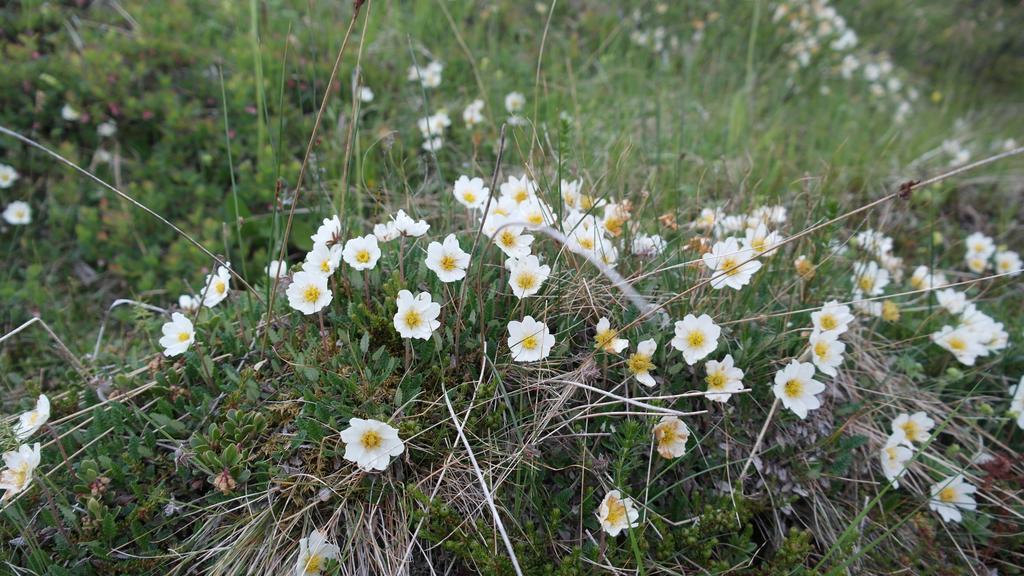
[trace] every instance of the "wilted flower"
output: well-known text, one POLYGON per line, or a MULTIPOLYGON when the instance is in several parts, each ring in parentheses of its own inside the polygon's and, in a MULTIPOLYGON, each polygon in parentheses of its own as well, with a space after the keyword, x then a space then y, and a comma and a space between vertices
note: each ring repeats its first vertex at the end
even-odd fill
POLYGON ((324 219, 322 223, 315 234, 310 237, 314 245, 322 244, 330 247, 341 242, 341 223, 338 216, 334 216, 329 219, 324 219))
POLYGON ((656 448, 660 456, 666 459, 670 459, 683 456, 686 452, 686 446, 690 433, 688 426, 677 417, 668 415, 662 417, 653 430, 654 437, 657 444, 656 448))
POLYGON ((805 419, 809 411, 819 408, 821 404, 817 395, 826 389, 823 384, 813 379, 815 369, 813 364, 792 360, 787 366, 777 372, 774 379, 775 384, 773 390, 776 397, 782 402, 783 406, 791 410, 800 418, 805 419))
POLYGON ((675 323, 674 330, 675 335, 671 342, 672 346, 683 353, 685 362, 691 366, 708 355, 716 349, 721 330, 706 313, 697 318, 691 314, 687 314, 684 319, 675 323))
POLYGON ((634 506, 632 499, 622 496, 618 490, 611 490, 605 497, 598 508, 597 517, 602 528, 610 537, 616 537, 625 529, 639 526, 639 513, 634 506))
POLYGON ((541 360, 547 357, 555 343, 555 338, 549 331, 545 323, 536 320, 531 316, 525 316, 522 321, 510 321, 507 327, 509 336, 507 340, 514 362, 528 362, 541 360))
POLYGON ((650 258, 658 256, 664 251, 666 243, 660 235, 650 235, 641 233, 634 236, 631 247, 634 255, 646 258, 650 258))
POLYGON ((286 292, 290 307, 306 315, 310 315, 320 311, 332 301, 334 295, 328 286, 328 277, 318 271, 308 271, 304 270, 294 274, 292 281, 286 292))
POLYGON ((401 235, 409 237, 418 237, 422 236, 429 230, 430 226, 425 220, 416 220, 409 216, 405 211, 400 209, 393 218, 394 226, 395 230, 401 235))
POLYGON ((388 467, 391 457, 401 455, 404 451, 404 443, 399 437, 398 430, 383 422, 372 419, 352 418, 349 422, 349 427, 341 432, 340 436, 345 445, 345 452, 343 457, 346 461, 353 462, 357 467, 366 472, 375 470, 382 471, 388 467))
POLYGON ((409 290, 401 290, 396 298, 397 310, 393 320, 394 327, 398 331, 402 338, 429 339, 435 329, 441 326, 437 319, 440 314, 440 304, 432 302, 431 295, 427 292, 422 292, 414 296, 409 290))
POLYGON ((158 343, 164 348, 164 355, 168 357, 178 356, 186 351, 194 340, 194 330, 192 322, 185 316, 178 312, 172 314, 171 320, 162 326, 162 336, 158 343))

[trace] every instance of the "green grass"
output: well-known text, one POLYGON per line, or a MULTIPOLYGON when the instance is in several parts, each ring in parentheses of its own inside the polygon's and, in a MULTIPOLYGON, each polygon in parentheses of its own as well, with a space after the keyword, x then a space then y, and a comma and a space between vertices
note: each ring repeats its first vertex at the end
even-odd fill
MULTIPOLYGON (((1 9, 4 71, 0 78, 0 125, 55 151, 176 225, 247 279, 221 305, 195 313, 197 341, 182 358, 165 359, 157 342, 166 316, 117 299, 171 309, 181 293, 199 293, 214 261, 177 232, 33 146, 0 136, 0 160, 22 174, 0 199, 29 201, 35 214, 29 227, 0 225, 0 328, 5 335, 37 315, 43 321, 0 342, 4 414, 17 415, 44 391, 53 403, 51 427, 37 432, 43 461, 29 490, 0 507, 0 556, 13 574, 287 573, 293 569, 299 539, 319 527, 343 552, 326 573, 516 573, 446 400, 450 401, 524 574, 755 573, 1021 573, 1020 430, 1007 414, 1012 386, 1024 371, 1024 314, 1019 277, 984 279, 963 287, 979 308, 1004 324, 1011 346, 967 368, 927 339, 950 320, 928 295, 911 294, 905 278, 885 291, 902 312, 895 322, 864 316, 846 337, 846 361, 807 421, 781 409, 772 417, 747 478, 739 477, 770 411, 774 373, 805 350, 810 311, 830 299, 850 302, 852 266, 864 253, 836 249, 868 227, 892 236, 907 277, 918 264, 943 269, 955 281, 980 278, 965 271, 963 237, 978 230, 1020 253, 1024 163, 1017 157, 980 167, 844 218, 850 211, 951 168, 941 143, 957 137, 977 161, 998 152, 1009 137, 1023 143, 1021 7, 1005 3, 834 3, 859 36, 861 58, 890 54, 900 83, 920 94, 902 124, 891 99, 873 97, 863 77, 845 81, 828 49, 807 70, 790 71, 786 47, 795 37, 773 20, 774 1, 668 3, 665 15, 655 2, 366 2, 355 24, 333 87, 327 84, 353 13, 349 3, 179 1, 60 4, 29 0, 1 9), (672 320, 709 313, 725 330, 714 360, 731 353, 750 390, 722 405, 684 394, 705 389, 703 363, 690 367, 669 344, 673 329, 640 309, 594 266, 537 231, 533 247, 553 269, 540 294, 520 301, 510 294, 501 251, 481 235, 466 280, 443 286, 422 261, 428 243, 454 232, 467 252, 479 235, 450 189, 462 173, 489 182, 497 169, 500 182, 527 172, 561 217, 560 181, 581 178, 587 194, 633 206, 616 270, 672 320), (345 266, 332 279, 333 301, 320 317, 291 311, 262 271, 283 247, 290 267, 300 264, 322 219, 340 213, 346 238, 365 234, 400 208, 431 223, 427 237, 383 244, 381 262, 365 276, 345 266), (688 224, 707 206, 742 214, 767 203, 788 207, 787 242, 742 291, 709 289, 696 241, 688 224), (900 490, 888 489, 877 459, 895 414, 926 410, 942 430, 916 457, 900 490), (387 420, 407 445, 384 473, 363 474, 346 461, 339 434, 353 417, 387 420), (604 315, 635 344, 655 337, 656 388, 637 385, 618 356, 593 353, 593 325, 604 315), (401 289, 429 292, 442 306, 441 327, 427 341, 402 341, 391 323, 401 289), (959 524, 945 524, 927 506, 931 484, 962 469, 979 488, 979 507, 959 524), (506 342, 506 323, 529 315, 545 320, 558 341, 546 363, 514 364, 506 342), (607 393, 682 412, 692 433, 685 457, 665 461, 652 448, 653 410, 615 400, 607 393), (645 504, 640 525, 615 538, 602 534, 594 511, 611 488, 645 504), (426 153, 415 121, 442 109, 453 119, 441 151, 426 153), (506 93, 524 93, 526 126, 506 126, 500 167, 497 160, 506 93), (628 243, 639 232, 662 234, 668 248, 652 261, 629 256, 628 243), (409 65, 444 64, 442 85, 429 90, 405 79, 409 65), (667 30, 663 53, 630 39, 660 24, 667 30), (486 121, 470 130, 461 120, 465 105, 483 98, 486 121), (356 63, 375 100, 354 105, 352 85, 356 63), (814 278, 800 279, 792 263, 801 254, 817 263, 814 278), (327 102, 309 159, 304 157, 323 98, 327 102), (118 122, 115 137, 101 138, 95 128, 108 118, 118 122), (982 442, 996 463, 971 463, 982 442), (65 103, 84 114, 76 123, 60 118, 65 103)), ((2 449, 17 447, 4 429, 2 449)))

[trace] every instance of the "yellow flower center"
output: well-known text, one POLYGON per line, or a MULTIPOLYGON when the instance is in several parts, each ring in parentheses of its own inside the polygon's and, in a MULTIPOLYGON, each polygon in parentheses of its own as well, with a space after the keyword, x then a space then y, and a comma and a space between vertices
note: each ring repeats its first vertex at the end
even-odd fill
POLYGON ((702 331, 691 331, 687 336, 687 341, 688 345, 692 348, 699 348, 703 346, 705 342, 705 337, 702 331))
POLYGON ((513 198, 517 203, 521 203, 525 201, 529 198, 529 193, 525 188, 521 187, 513 193, 513 198))
POLYGON ((320 265, 320 270, 325 273, 329 273, 330 271, 330 261, 328 260, 323 260, 320 265))
POLYGON ((895 446, 891 446, 885 448, 886 455, 890 461, 897 461, 897 452, 895 446))
POLYGON ((648 372, 655 367, 649 355, 643 354, 638 352, 631 355, 627 361, 627 366, 631 373, 636 374, 648 372))
POLYGON ((379 448, 382 443, 382 439, 379 433, 375 430, 366 430, 360 438, 360 442, 363 447, 368 450, 373 450, 379 448))
POLYGON ((802 396, 804 391, 804 384, 801 380, 793 378, 786 382, 784 386, 784 391, 787 397, 792 398, 798 398, 802 396))
POLYGON ((829 347, 827 343, 823 341, 817 341, 814 346, 814 353, 818 358, 823 359, 828 355, 829 347))
POLYGON ((608 351, 611 348, 612 342, 615 338, 616 332, 610 329, 606 329, 598 332, 595 336, 596 348, 608 351))
POLYGON ((956 497, 956 491, 953 487, 947 486, 940 491, 938 495, 939 500, 945 503, 951 503, 955 501, 956 497))
POLYGON ((18 219, 22 219, 26 216, 26 212, 20 209, 15 211, 15 217, 18 219))
POLYGON ((463 198, 467 203, 472 204, 476 202, 477 198, 476 194, 472 192, 463 192, 463 198))
POLYGON ((738 264, 740 263, 733 257, 725 257, 722 261, 720 269, 722 269, 726 275, 731 276, 737 274, 739 271, 738 264))
POLYGON ((858 285, 862 291, 866 292, 870 292, 873 288, 875 284, 874 278, 870 276, 866 275, 861 275, 858 280, 858 285))
POLYGON ((189 340, 191 336, 190 332, 183 331, 178 334, 178 341, 181 342, 185 342, 189 340))
POLYGON ((907 439, 912 441, 916 439, 919 431, 919 428, 916 422, 912 420, 909 420, 900 426, 904 432, 907 439))
POLYGON ((417 310, 413 309, 406 312, 405 318, 405 322, 407 326, 411 329, 415 329, 423 323, 423 320, 420 314, 417 310))
POLYGON ((507 248, 513 248, 516 244, 516 235, 510 230, 506 229, 501 232, 499 239, 501 245, 507 248))
POLYGON ((898 321, 900 317, 900 309, 895 303, 889 300, 883 301, 882 312, 882 316, 883 320, 890 322, 898 321))
POLYGON ((709 373, 705 379, 709 389, 714 390, 723 390, 727 382, 727 377, 723 371, 717 371, 715 372, 709 373))
POLYGON ((361 264, 367 264, 370 260, 370 254, 368 250, 362 249, 357 252, 355 256, 356 261, 361 264))
POLYGON ((320 299, 321 291, 318 286, 312 285, 308 285, 304 290, 302 295, 305 302, 312 304, 314 304, 320 299))
POLYGON ((828 331, 837 328, 838 322, 836 318, 831 314, 823 314, 820 318, 820 323, 823 330, 828 331))
POLYGON ((914 276, 910 279, 910 283, 913 289, 923 289, 924 285, 925 278, 920 276, 914 276))
POLYGON ((528 215, 527 220, 530 224, 539 225, 543 223, 543 215, 539 212, 535 212, 528 215))
POLYGON ((951 349, 957 352, 961 352, 967 349, 967 344, 965 340, 958 336, 954 336, 948 339, 948 344, 951 349))
POLYGON ((226 285, 224 281, 220 280, 215 283, 215 291, 219 294, 223 294, 226 290, 226 285))
POLYGON ((674 443, 679 436, 674 426, 670 425, 658 425, 656 433, 656 437, 659 443, 659 448, 674 443))
POLYGON ((39 413, 35 411, 33 411, 29 413, 28 421, 30 425, 35 425, 38 421, 40 417, 39 413))
POLYGON ((452 256, 447 254, 442 257, 439 265, 442 270, 449 272, 453 271, 457 268, 456 259, 452 256))
POLYGON ((594 242, 593 238, 587 237, 583 237, 585 238, 580 239, 579 243, 582 248, 589 250, 593 250, 595 246, 595 242, 594 242))
POLYGON ((306 574, 314 574, 320 571, 323 559, 321 556, 314 554, 310 554, 305 564, 304 570, 306 574))
POLYGON ((604 224, 606 230, 613 236, 617 236, 622 233, 622 228, 624 223, 624 219, 618 218, 611 218, 606 220, 604 224))
POLYGON ((580 208, 585 211, 591 209, 594 205, 594 201, 592 197, 588 195, 580 195, 579 200, 580 208))
POLYGON ((518 288, 524 291, 530 290, 536 287, 538 282, 536 276, 529 272, 523 272, 518 274, 515 281, 518 288))
POLYGON ((760 253, 765 251, 767 247, 765 238, 755 237, 751 243, 751 247, 757 252, 760 253))
POLYGON ((523 349, 530 351, 534 350, 538 348, 539 342, 538 338, 534 335, 530 335, 522 339, 520 344, 523 349))
POLYGON ((606 522, 610 525, 614 526, 623 524, 626 522, 627 514, 626 508, 620 499, 612 497, 608 500, 607 505, 608 512, 606 518, 606 522))

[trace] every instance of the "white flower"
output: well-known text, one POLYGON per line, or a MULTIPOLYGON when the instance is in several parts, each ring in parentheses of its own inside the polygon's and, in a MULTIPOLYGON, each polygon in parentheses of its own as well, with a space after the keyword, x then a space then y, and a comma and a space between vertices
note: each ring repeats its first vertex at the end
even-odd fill
POLYGON ((913 456, 911 449, 901 444, 899 435, 894 435, 889 438, 879 454, 883 472, 887 480, 889 480, 893 488, 899 489, 899 483, 898 478, 906 472, 906 464, 913 456))
POLYGON ((335 244, 329 247, 325 244, 315 244, 312 251, 307 253, 303 267, 303 271, 318 273, 325 276, 330 276, 337 270, 340 265, 342 253, 342 246, 335 244))
POLYGON ((395 229, 399 234, 410 237, 418 237, 422 236, 429 230, 430 226, 425 220, 416 220, 409 216, 405 211, 400 209, 393 218, 395 229))
POLYGON ((816 395, 825 390, 825 385, 813 379, 815 369, 813 364, 793 360, 785 367, 775 374, 773 392, 786 408, 791 409, 800 419, 805 419, 809 411, 819 408, 821 404, 816 395))
POLYGON ((444 141, 442 137, 438 136, 433 138, 426 138, 422 144, 423 150, 429 152, 435 152, 440 151, 443 147, 444 141))
POLYGON ((834 378, 837 374, 837 367, 842 363, 845 344, 838 340, 838 334, 834 332, 815 332, 810 335, 809 342, 812 362, 822 372, 834 378))
MULTIPOLYGON (((14 201, 7 205, 3 213, 3 218, 9 225, 28 225, 31 221, 31 208, 28 203, 21 201, 14 201)), ((2 172, 0 172, 0 179, 2 179, 2 172)))
POLYGON ((273 279, 284 277, 287 273, 287 262, 285 261, 271 260, 265 270, 268 276, 273 279))
POLYGON ((379 243, 385 243, 396 239, 401 235, 396 226, 394 220, 388 220, 387 222, 374 225, 373 232, 379 243))
POLYGON ((511 114, 516 114, 522 111, 525 105, 525 96, 518 92, 510 92, 505 97, 504 103, 507 111, 511 114))
POLYGON ((453 192, 456 200, 465 207, 471 209, 482 209, 485 205, 490 192, 481 178, 473 178, 463 175, 454 183, 453 192))
POLYGON ((500 229, 493 236, 493 241, 502 251, 507 256, 511 258, 524 258, 529 255, 531 251, 530 247, 534 239, 533 235, 523 234, 525 227, 512 225, 501 225, 500 229))
POLYGON ((1017 252, 1011 251, 1000 251, 995 254, 994 260, 996 272, 1000 274, 1008 274, 1011 276, 1016 276, 1020 274, 1022 269, 1022 261, 1017 252))
POLYGON ((40 462, 40 446, 38 442, 31 446, 21 444, 17 451, 10 451, 3 454, 3 458, 6 468, 0 474, 0 488, 6 491, 2 499, 6 501, 16 494, 26 489, 31 482, 34 471, 40 462))
POLYGON ((179 308, 187 312, 194 312, 200 308, 202 301, 199 297, 186 294, 179 295, 178 304, 179 308))
POLYGON ((639 526, 639 512, 634 506, 632 499, 622 496, 618 490, 611 490, 604 498, 598 508, 597 517, 602 528, 610 537, 616 537, 625 529, 639 526))
POLYGON ((409 81, 419 81, 424 88, 435 88, 441 84, 442 78, 443 65, 435 61, 428 64, 426 67, 420 68, 414 65, 409 68, 407 76, 409 81))
POLYGON ((607 353, 619 354, 630 344, 627 339, 617 337, 618 333, 611 328, 609 319, 603 316, 597 323, 595 331, 595 349, 602 350, 607 353))
POLYGON ((34 409, 23 413, 19 417, 19 421, 12 427, 18 441, 23 441, 28 438, 47 422, 50 416, 50 403, 48 398, 45 394, 41 394, 38 398, 34 409))
POLYGON ((854 273, 852 281, 857 290, 869 296, 877 296, 882 294, 885 288, 889 283, 889 272, 884 268, 879 267, 875 261, 866 262, 858 262, 854 264, 854 273))
POLYGON ((358 96, 361 102, 366 103, 371 103, 374 99, 375 95, 372 89, 368 87, 364 86, 359 88, 358 92, 358 96))
POLYGON ((73 108, 70 104, 64 104, 61 109, 61 116, 63 120, 70 122, 74 122, 79 120, 81 116, 79 112, 73 108))
POLYGON ((671 342, 672 346, 683 353, 685 362, 691 366, 708 355, 717 348, 721 328, 715 324, 711 317, 706 314, 696 317, 691 314, 687 314, 684 319, 675 323, 674 330, 675 335, 671 342))
POLYGON ((658 454, 666 459, 670 459, 684 456, 686 452, 686 444, 690 435, 690 431, 684 422, 675 416, 663 416, 653 430, 653 434, 656 441, 658 454))
POLYGON ((753 259, 755 255, 754 250, 747 248, 741 249, 735 238, 730 237, 723 241, 715 243, 710 253, 702 254, 703 263, 712 271, 711 286, 715 289, 720 289, 727 286, 737 290, 748 284, 753 274, 761 268, 762 263, 753 259))
POLYGON ((630 219, 630 213, 622 204, 614 203, 609 203, 604 206, 603 217, 600 222, 604 233, 611 237, 617 237, 622 234, 624 225, 630 219))
POLYGON ((930 509, 938 513, 945 522, 959 522, 963 519, 960 509, 972 511, 976 509, 976 503, 973 494, 977 491, 977 487, 967 483, 963 474, 947 478, 933 485, 931 489, 931 499, 929 503, 930 509))
POLYGON ((987 259, 995 253, 996 247, 992 238, 980 232, 976 232, 969 235, 965 240, 966 248, 966 252, 969 257, 974 256, 987 259))
POLYGON ((401 455, 404 450, 404 442, 399 438, 398 430, 381 421, 370 419, 352 418, 349 422, 349 427, 341 432, 340 436, 345 445, 344 459, 353 463, 363 471, 368 472, 375 470, 382 471, 388 467, 391 457, 401 455))
POLYGON ((658 256, 664 251, 666 243, 660 235, 649 235, 641 233, 634 236, 631 246, 634 255, 646 258, 650 258, 658 256))
POLYGON ((480 99, 475 99, 468 105, 466 107, 463 112, 463 119, 467 127, 471 128, 484 121, 484 117, 482 113, 485 105, 484 101, 480 99))
POLYGON ((219 266, 215 274, 207 275, 205 287, 201 295, 203 301, 203 305, 209 308, 213 308, 228 296, 230 289, 230 272, 228 268, 224 266, 219 266))
POLYGON ((470 255, 461 249, 457 237, 453 234, 449 234, 442 243, 434 241, 429 244, 427 249, 426 266, 436 274, 441 282, 448 283, 464 279, 470 260, 470 255))
POLYGON ((927 416, 926 412, 920 411, 913 414, 903 413, 899 414, 892 422, 891 428, 893 437, 899 442, 911 447, 916 443, 926 443, 930 438, 930 430, 935 426, 935 421, 927 416))
POLYGON ((951 288, 946 289, 935 292, 938 303, 950 313, 956 315, 962 314, 967 304, 966 294, 951 288))
POLYGON ((346 241, 342 254, 344 261, 350 265, 354 270, 369 270, 375 267, 381 255, 381 252, 375 236, 371 234, 365 236, 352 238, 346 241))
POLYGON ((292 308, 306 315, 310 315, 320 311, 332 301, 333 294, 328 285, 328 276, 319 272, 318 270, 312 271, 303 270, 295 273, 286 292, 289 304, 292 308))
POLYGON ((98 125, 97 130, 98 135, 102 137, 108 138, 114 136, 117 131, 117 126, 115 122, 111 120, 112 121, 107 121, 98 125))
POLYGON ((952 353, 960 363, 969 366, 973 366, 977 357, 987 355, 987 350, 979 341, 975 333, 969 329, 962 326, 956 328, 946 325, 938 332, 930 334, 931 340, 941 347, 952 353))
POLYGON ((528 201, 534 198, 536 188, 534 183, 525 175, 520 178, 509 176, 508 181, 500 185, 500 193, 502 198, 510 198, 518 205, 528 201))
POLYGON ((519 217, 533 228, 540 227, 546 225, 553 225, 556 218, 556 215, 551 207, 542 200, 534 196, 529 198, 519 205, 519 217))
POLYGON ((651 387, 656 384, 654 378, 650 375, 650 371, 656 368, 652 360, 657 347, 655 340, 651 339, 647 339, 638 343, 636 352, 631 355, 627 360, 626 365, 630 373, 635 377, 637 381, 646 386, 651 387))
POLYGON ((541 265, 537 256, 528 255, 521 258, 510 258, 506 260, 505 266, 510 272, 508 281, 514 295, 521 299, 531 296, 537 293, 550 274, 550 267, 546 265, 541 265))
POLYGON ((168 357, 173 357, 184 353, 190 346, 194 339, 194 330, 192 322, 185 316, 178 312, 172 314, 171 320, 162 326, 162 336, 158 342, 164 349, 164 355, 168 357))
POLYGON ((433 137, 439 137, 443 136, 446 130, 451 124, 451 120, 445 111, 441 110, 432 115, 418 119, 417 125, 424 139, 429 139, 433 137))
POLYGON ((709 360, 705 364, 707 391, 705 397, 709 400, 722 403, 727 402, 733 394, 743 390, 742 377, 743 379, 744 371, 734 366, 734 360, 731 354, 727 354, 722 361, 709 360))
POLYGON ((531 316, 525 316, 522 321, 510 321, 507 326, 508 334, 508 343, 514 362, 528 362, 541 360, 547 357, 555 343, 555 338, 549 331, 545 323, 536 320, 531 316))
POLYGON ((847 306, 839 304, 837 300, 833 300, 825 303, 822 309, 811 314, 812 323, 816 331, 825 332, 831 332, 838 336, 847 331, 854 318, 847 306))
POLYGON ((988 259, 977 255, 967 254, 965 260, 968 270, 977 274, 981 274, 987 270, 989 266, 989 262, 988 259))
POLYGON ((314 245, 323 244, 329 247, 334 245, 340 243, 341 229, 341 223, 338 216, 333 216, 332 218, 323 220, 322 224, 314 235, 310 236, 314 245))
POLYGON ((943 274, 939 272, 933 272, 926 266, 918 266, 914 271, 909 280, 910 286, 916 290, 931 290, 947 284, 947 280, 943 274))
POLYGON ((745 248, 752 250, 757 256, 766 256, 774 254, 778 245, 783 239, 780 233, 773 231, 769 231, 764 223, 758 223, 756 227, 752 228, 747 228, 743 242, 745 248))
POLYGON ((299 543, 299 553, 295 568, 294 576, 316 576, 320 574, 325 560, 332 560, 337 558, 339 551, 338 547, 328 542, 320 531, 314 528, 307 538, 302 538, 299 543))
POLYGON ((401 290, 396 298, 397 310, 393 320, 393 325, 402 338, 429 339, 434 330, 441 326, 437 319, 440 314, 441 305, 432 301, 431 296, 428 292, 421 292, 415 296, 408 290, 401 290))

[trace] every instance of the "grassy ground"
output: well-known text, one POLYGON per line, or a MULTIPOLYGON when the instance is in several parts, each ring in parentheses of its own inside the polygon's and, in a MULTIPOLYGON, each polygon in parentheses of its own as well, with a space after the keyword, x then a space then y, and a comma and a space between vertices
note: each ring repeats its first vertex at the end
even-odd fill
MULTIPOLYGON (((281 574, 294 569, 301 539, 317 528, 342 549, 326 574, 417 574, 748 573, 1018 573, 1022 570, 1021 431, 1010 413, 1010 388, 1024 373, 1022 291, 1018 277, 966 270, 964 237, 980 230, 1006 250, 1024 250, 1024 162, 1006 158, 897 195, 904 183, 935 177, 1024 143, 1022 8, 1005 2, 834 2, 859 39, 855 48, 810 50, 807 67, 798 66, 800 3, 748 2, 366 2, 355 20, 349 3, 253 2, 24 2, 3 8, 0 126, 15 134, 0 135, 0 161, 21 174, 0 201, 28 201, 33 213, 29 226, 1 225, 0 376, 11 421, 45 392, 53 403, 49 424, 35 433, 43 458, 29 489, 1 503, 0 557, 14 574, 281 574), (460 175, 500 181, 525 174, 538 183, 538 193, 564 221, 563 181, 582 179, 584 193, 631 208, 615 267, 640 298, 541 231, 532 247, 553 270, 538 295, 520 300, 511 293, 503 255, 451 193, 460 175), (842 366, 806 420, 774 407, 773 378, 791 359, 805 357, 812 312, 829 300, 852 302, 854 262, 876 258, 850 240, 869 228, 892 236, 903 277, 885 288, 886 318, 857 310, 842 366), (292 271, 301 263, 323 218, 339 213, 343 239, 367 234, 400 208, 431 224, 427 236, 383 243, 380 263, 365 275, 344 264, 330 279, 333 301, 320 315, 300 315, 264 268, 283 249, 292 271), (765 204, 787 207, 788 220, 774 225, 788 240, 741 291, 711 289, 700 256, 717 238, 689 225, 708 206, 744 215, 765 204), (956 320, 908 280, 919 264, 941 270, 980 309, 1004 325, 1009 347, 965 367, 927 337, 956 320), (689 366, 671 345, 672 326, 669 321, 708 313, 724 330, 713 360, 732 354, 747 390, 721 405, 704 399, 704 362, 689 366), (193 313, 197 340, 182 357, 165 358, 158 340, 180 294, 200 294, 215 256, 239 273, 225 302, 193 313), (347 461, 340 434, 354 418, 376 418, 397 428, 406 450, 384 472, 364 473, 347 461), (889 488, 878 461, 895 415, 922 410, 937 422, 931 442, 919 446, 899 489, 889 488), (442 306, 441 327, 427 340, 402 340, 392 324, 401 289, 429 292, 442 306), (557 342, 543 363, 513 362, 505 325, 528 315, 545 321, 557 342), (933 483, 958 472, 979 488, 977 509, 948 524, 928 506, 933 483), (451 233, 472 256, 466 280, 444 285, 423 263, 427 245, 451 233), (651 427, 668 412, 680 412, 692 433, 685 456, 664 460, 655 449, 651 427), (613 488, 635 500, 641 521, 616 537, 605 533, 594 513, 613 488), (657 340, 653 389, 630 378, 625 359, 647 337, 657 340), (623 355, 594 353, 594 325, 607 316, 632 344, 623 355), (442 110, 452 117, 440 150, 425 151, 417 120, 442 110), (642 233, 663 235, 667 248, 655 259, 631 255, 631 241, 642 233), (407 80, 407 69, 443 62, 439 87, 407 80), (506 124, 505 95, 524 94, 523 124, 506 124), (468 128, 461 112, 479 97, 484 121, 468 128), (813 276, 798 274, 793 263, 802 254, 815 264, 813 276), (849 80, 841 72, 848 53, 862 63, 849 80), (372 88, 373 101, 359 101, 356 83, 372 88), (864 79, 868 64, 884 70, 874 82, 864 79)), ((4 451, 19 444, 4 430, 4 451)))

